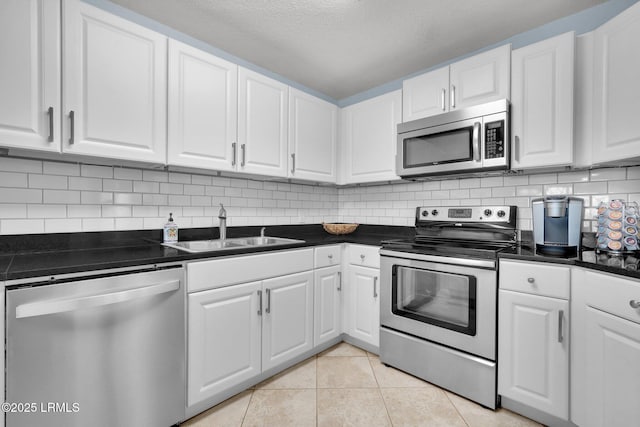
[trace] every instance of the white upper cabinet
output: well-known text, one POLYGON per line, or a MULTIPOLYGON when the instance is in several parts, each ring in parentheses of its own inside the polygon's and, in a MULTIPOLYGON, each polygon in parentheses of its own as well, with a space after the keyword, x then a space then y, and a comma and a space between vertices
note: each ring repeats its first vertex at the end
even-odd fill
POLYGON ((491 101, 510 98, 510 61, 511 45, 507 44, 502 46, 473 56, 450 65, 450 110, 458 109, 491 101))
POLYGON ((337 116, 337 106, 313 96, 290 87, 289 92, 289 176, 293 178, 334 183, 336 182, 337 116))
POLYGON ((518 169, 571 165, 573 160, 573 117, 575 38, 574 33, 570 32, 512 51, 512 68, 511 129, 513 146, 512 169, 518 169))
POLYGON ((169 40, 168 71, 168 164, 173 165, 218 170, 234 170, 234 162, 237 127, 237 65, 195 48, 174 40, 169 40))
POLYGON ((58 0, 3 0, 0 4, 0 55, 2 62, 0 69, 0 136, 0 146, 52 151, 60 151, 60 107, 61 103, 60 68, 60 4, 58 0))
POLYGON ((288 86, 280 82, 239 66, 238 83, 238 124, 237 171, 273 176, 282 177, 287 177, 288 105, 288 86))
POLYGON ((449 110, 449 97, 447 96, 449 88, 449 67, 443 67, 403 81, 402 116, 404 122, 439 114, 449 110))
POLYGON ((491 101, 510 98, 510 62, 511 44, 506 45, 487 51, 436 70, 403 81, 403 121, 405 122, 491 101))
POLYGON ((341 112, 341 146, 343 155, 341 156, 343 176, 338 183, 343 184, 371 182, 399 179, 395 171, 395 163, 397 132, 397 124, 401 121, 402 97, 402 92, 398 90, 343 108, 341 112))
POLYGON ((162 164, 166 163, 167 124, 166 120, 167 100, 167 37, 77 0, 69 0, 64 2, 63 19, 63 124, 63 151, 76 154, 162 164))
POLYGON ((635 164, 640 157, 640 85, 640 14, 640 3, 634 5, 599 28, 595 31, 594 51, 593 138, 593 163, 604 163, 622 160, 631 160, 635 164))

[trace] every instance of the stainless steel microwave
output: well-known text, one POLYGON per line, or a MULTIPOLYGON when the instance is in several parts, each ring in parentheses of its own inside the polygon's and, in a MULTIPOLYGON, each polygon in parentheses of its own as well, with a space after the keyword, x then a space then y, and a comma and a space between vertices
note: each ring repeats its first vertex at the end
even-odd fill
POLYGON ((510 106, 506 99, 492 102, 404 123, 398 124, 398 135, 396 165, 397 175, 403 178, 413 178, 421 176, 452 174, 506 169, 510 168, 510 126, 509 122, 510 106))

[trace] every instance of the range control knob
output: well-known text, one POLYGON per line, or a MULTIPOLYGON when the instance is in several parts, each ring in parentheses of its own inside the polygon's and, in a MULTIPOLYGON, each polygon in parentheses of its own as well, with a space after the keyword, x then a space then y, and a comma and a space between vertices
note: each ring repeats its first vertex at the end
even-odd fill
POLYGON ((429 214, 430 213, 426 210, 423 210, 421 213, 421 214, 423 217, 427 217, 429 214))
POLYGON ((438 211, 437 209, 433 209, 431 212, 431 213, 433 216, 437 216, 439 212, 438 211))
POLYGON ((493 213, 491 209, 485 209, 484 211, 484 215, 488 217, 490 217, 492 214, 493 213))
POLYGON ((501 218, 502 218, 506 216, 506 212, 504 210, 500 210, 497 212, 497 216, 501 218))

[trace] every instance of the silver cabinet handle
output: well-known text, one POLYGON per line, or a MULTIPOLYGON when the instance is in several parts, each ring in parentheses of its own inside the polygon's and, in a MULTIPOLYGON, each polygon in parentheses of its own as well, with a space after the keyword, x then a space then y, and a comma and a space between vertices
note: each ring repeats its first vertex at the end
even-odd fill
POLYGON ((360 255, 361 261, 364 261, 365 257, 365 255, 363 254, 360 255))
POLYGON ((245 144, 241 144, 241 149, 242 153, 241 160, 241 165, 239 166, 243 167, 245 166, 246 154, 246 146, 245 144))
POLYGON ((632 308, 636 309, 640 308, 640 301, 632 300, 631 301, 630 299, 629 304, 632 308))
POLYGON ((519 162, 520 155, 519 157, 520 151, 520 137, 516 135, 514 139, 515 144, 514 149, 514 160, 517 162, 519 162))
POLYGON ((374 299, 378 297, 377 289, 377 285, 378 277, 376 277, 378 276, 374 277, 373 288, 373 295, 374 299))
POLYGON ((54 139, 53 135, 54 127, 54 109, 53 107, 49 107, 47 111, 49 122, 49 135, 47 141, 52 143, 54 139))
POLYGON ((452 109, 456 107, 455 100, 455 92, 456 90, 455 85, 451 85, 451 103, 450 101, 451 107, 452 109))
POLYGON ((69 144, 74 144, 74 124, 75 114, 73 110, 72 109, 69 113, 70 125, 70 133, 69 144))
POLYGON ((558 314, 558 342, 561 343, 563 342, 563 323, 564 311, 560 310, 558 314))
POLYGON ((446 90, 447 89, 443 88, 441 94, 441 105, 442 111, 445 111, 445 104, 446 90))
POLYGON ((266 291, 267 303, 265 311, 266 313, 270 313, 271 311, 271 292, 269 288, 267 288, 266 291))
POLYGON ((119 303, 141 298, 153 296, 174 291, 180 288, 180 280, 174 280, 169 282, 148 286, 132 289, 69 299, 55 299, 24 304, 16 307, 16 319, 67 312, 119 303))
POLYGON ((257 290, 257 294, 258 298, 259 306, 257 313, 258 315, 262 315, 262 292, 261 290, 257 290))
POLYGON ((328 257, 329 260, 332 260, 333 259, 333 255, 331 254, 329 254, 328 257))
POLYGON ((341 272, 337 272, 338 278, 338 285, 337 290, 340 291, 342 290, 342 277, 341 272))
POLYGON ((292 163, 291 174, 295 173, 296 165, 296 160, 295 153, 292 153, 291 155, 292 163))
POLYGON ((474 161, 479 162, 480 160, 480 126, 481 128, 480 122, 475 122, 473 128, 473 153, 474 161))
POLYGON ((536 280, 532 277, 530 277, 527 279, 528 283, 533 284, 535 281, 536 280))
POLYGON ((237 162, 237 153, 236 149, 237 143, 235 142, 233 143, 232 144, 232 166, 235 166, 237 162))

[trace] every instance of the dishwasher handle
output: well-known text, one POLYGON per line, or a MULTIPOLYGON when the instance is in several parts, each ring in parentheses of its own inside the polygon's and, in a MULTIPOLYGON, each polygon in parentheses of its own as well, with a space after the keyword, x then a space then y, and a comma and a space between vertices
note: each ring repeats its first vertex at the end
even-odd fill
POLYGON ((82 309, 102 306, 124 302, 136 299, 149 297, 174 291, 180 289, 180 280, 174 280, 168 282, 137 288, 120 291, 82 297, 65 299, 54 299, 24 304, 20 305, 16 307, 16 319, 68 312, 82 309))

